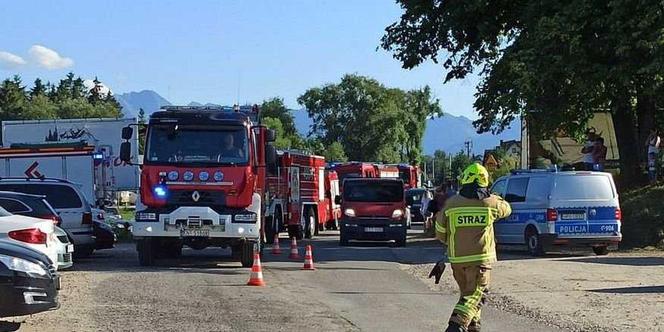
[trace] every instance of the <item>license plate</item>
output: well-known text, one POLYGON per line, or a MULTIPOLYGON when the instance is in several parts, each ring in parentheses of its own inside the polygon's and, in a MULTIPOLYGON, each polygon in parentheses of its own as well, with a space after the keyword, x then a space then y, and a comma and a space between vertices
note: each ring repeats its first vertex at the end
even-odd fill
POLYGON ((365 227, 364 230, 365 232, 378 233, 383 232, 383 228, 381 227, 365 227))
POLYGON ((68 244, 66 247, 66 252, 69 253, 73 253, 74 251, 74 245, 72 244, 68 244))
POLYGON ((181 237, 209 237, 209 229, 181 229, 181 237))
POLYGON ((566 214, 561 214, 561 220, 585 220, 586 216, 585 213, 564 213, 566 214))

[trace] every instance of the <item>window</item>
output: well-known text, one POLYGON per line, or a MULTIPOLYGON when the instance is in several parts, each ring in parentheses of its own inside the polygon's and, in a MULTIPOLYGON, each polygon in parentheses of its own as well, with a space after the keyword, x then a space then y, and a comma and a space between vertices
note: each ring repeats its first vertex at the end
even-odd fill
POLYGON ((505 196, 505 200, 509 202, 524 202, 526 198, 526 194, 528 186, 529 178, 513 178, 508 181, 507 191, 505 196))
POLYGON ((29 212, 31 211, 31 209, 20 201, 13 199, 4 198, 0 198, 0 206, 6 210, 7 211, 13 214, 29 212))
POLYGON ((601 175, 589 175, 573 176, 558 176, 555 178, 554 185, 552 192, 552 199, 557 200, 606 200, 613 199, 615 196, 611 182, 609 177, 601 175))
POLYGON ((494 184, 491 190, 492 193, 498 195, 502 197, 504 194, 506 184, 506 180, 500 180, 495 183, 494 184))
POLYGON ((16 183, 17 184, 0 184, 0 191, 9 191, 40 195, 44 195, 53 208, 60 209, 80 208, 84 205, 75 190, 67 185, 31 183, 20 184, 16 183))
POLYGON ((403 185, 400 182, 394 181, 387 182, 383 181, 349 181, 345 183, 343 192, 345 200, 351 202, 398 202, 403 201, 404 197, 403 185))

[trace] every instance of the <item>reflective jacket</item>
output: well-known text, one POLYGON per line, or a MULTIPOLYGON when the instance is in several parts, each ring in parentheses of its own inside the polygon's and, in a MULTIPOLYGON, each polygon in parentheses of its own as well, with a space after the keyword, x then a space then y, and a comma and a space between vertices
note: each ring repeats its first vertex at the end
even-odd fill
POLYGON ((486 265, 496 261, 495 241, 493 223, 499 219, 507 218, 511 213, 511 206, 501 198, 494 195, 482 200, 468 198, 458 195, 447 200, 443 209, 436 221, 436 234, 438 239, 447 244, 449 262, 453 264, 486 265))

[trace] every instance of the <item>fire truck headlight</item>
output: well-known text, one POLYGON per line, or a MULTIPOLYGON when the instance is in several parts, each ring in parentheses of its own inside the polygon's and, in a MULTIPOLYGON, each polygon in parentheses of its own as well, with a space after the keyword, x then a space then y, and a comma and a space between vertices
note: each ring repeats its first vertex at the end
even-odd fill
POLYGON ((216 171, 214 174, 214 180, 218 182, 221 182, 223 180, 224 176, 224 174, 220 171, 216 171))
POLYGON ((171 181, 176 181, 179 177, 179 173, 176 171, 170 171, 168 174, 168 180, 171 181))
POLYGON ((207 181, 209 178, 209 173, 205 171, 201 171, 199 174, 199 180, 202 181, 207 181))
POLYGON ((186 181, 192 181, 194 176, 193 172, 189 171, 185 171, 183 175, 183 179, 186 181))
POLYGON ((165 198, 167 195, 167 188, 164 186, 159 185, 159 186, 154 187, 154 189, 153 190, 155 195, 159 198, 165 198))

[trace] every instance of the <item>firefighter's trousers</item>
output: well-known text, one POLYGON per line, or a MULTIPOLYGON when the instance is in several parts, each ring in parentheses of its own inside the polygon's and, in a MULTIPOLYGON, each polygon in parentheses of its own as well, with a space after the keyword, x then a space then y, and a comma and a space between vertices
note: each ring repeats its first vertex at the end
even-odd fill
POLYGON ((486 300, 490 278, 491 267, 487 265, 452 264, 453 275, 460 289, 460 298, 458 302, 455 306, 450 320, 457 323, 462 326, 466 327, 469 331, 479 330, 480 322, 481 308, 486 300))

